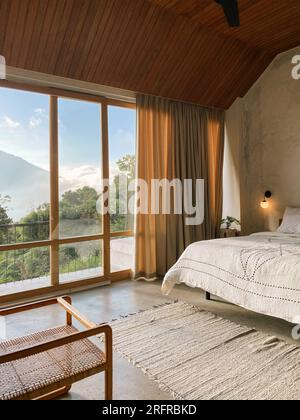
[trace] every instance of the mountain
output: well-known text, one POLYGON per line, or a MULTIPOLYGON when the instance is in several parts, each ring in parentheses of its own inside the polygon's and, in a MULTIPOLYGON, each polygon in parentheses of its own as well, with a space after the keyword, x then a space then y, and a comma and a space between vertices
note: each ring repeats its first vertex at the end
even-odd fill
POLYGON ((8 214, 16 223, 21 218, 41 204, 50 201, 50 175, 48 171, 31 164, 23 159, 7 153, 0 151, 0 195, 8 195, 11 197, 11 201, 8 206, 8 214))

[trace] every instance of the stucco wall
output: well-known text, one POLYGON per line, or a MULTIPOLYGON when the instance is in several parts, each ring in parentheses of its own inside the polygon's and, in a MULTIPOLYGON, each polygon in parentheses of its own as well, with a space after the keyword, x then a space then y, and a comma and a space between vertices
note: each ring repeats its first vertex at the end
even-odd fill
POLYGON ((278 56, 244 98, 237 101, 227 112, 226 118, 227 134, 227 150, 231 149, 229 161, 225 154, 227 163, 239 156, 239 165, 231 166, 231 171, 235 171, 240 187, 240 193, 235 193, 228 187, 226 163, 224 173, 224 203, 224 209, 229 207, 228 202, 233 200, 232 206, 236 207, 240 206, 243 233, 248 234, 256 231, 269 230, 275 230, 286 206, 300 206, 300 80, 294 80, 291 76, 292 65, 291 61, 293 56, 300 53, 300 47, 278 56), (266 190, 271 190, 273 194, 268 211, 261 209, 259 204, 266 190))
POLYGON ((240 220, 241 218, 240 193, 241 188, 240 187, 241 157, 241 138, 240 133, 242 133, 243 127, 243 103, 238 99, 226 115, 225 147, 224 154, 223 190, 224 197, 223 206, 223 217, 232 216, 240 220))

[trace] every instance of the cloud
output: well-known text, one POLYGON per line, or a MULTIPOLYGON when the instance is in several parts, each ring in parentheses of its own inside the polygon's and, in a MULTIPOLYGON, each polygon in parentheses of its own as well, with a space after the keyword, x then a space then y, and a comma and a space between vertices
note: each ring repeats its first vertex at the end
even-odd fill
POLYGON ((41 125, 42 123, 42 119, 34 116, 31 116, 30 120, 29 121, 29 127, 31 128, 35 128, 41 125))
POLYGON ((62 167, 60 171, 60 189, 62 194, 69 190, 75 190, 82 187, 87 186, 94 188, 99 192, 101 188, 101 172, 100 168, 95 167, 91 166, 81 166, 79 167, 62 167))
MULTIPOLYGON (((62 167, 60 170, 60 193, 62 194, 69 190, 73 191, 83 187, 88 186, 95 189, 96 191, 100 192, 103 186, 101 179, 102 179, 101 168, 92 166, 85 165, 87 166, 71 167, 62 167)), ((110 165, 110 180, 112 180, 119 172, 118 168, 112 162, 110 165)))
POLYGON ((47 117, 47 113, 45 109, 43 108, 37 108, 34 110, 35 114, 47 117))
POLYGON ((37 108, 35 109, 34 110, 34 114, 30 117, 28 126, 32 129, 36 128, 41 125, 44 121, 48 120, 48 116, 47 111, 43 108, 37 108))
POLYGON ((5 115, 1 117, 0 127, 3 128, 8 128, 12 129, 20 127, 21 124, 18 121, 14 120, 6 115, 5 115))

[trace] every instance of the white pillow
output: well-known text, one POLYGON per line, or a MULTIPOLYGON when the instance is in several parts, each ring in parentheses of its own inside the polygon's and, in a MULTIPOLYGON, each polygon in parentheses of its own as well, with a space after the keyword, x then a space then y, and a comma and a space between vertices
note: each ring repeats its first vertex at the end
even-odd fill
POLYGON ((287 208, 284 215, 282 225, 278 228, 278 232, 282 233, 293 234, 300 234, 300 208, 296 208, 288 207, 287 208))

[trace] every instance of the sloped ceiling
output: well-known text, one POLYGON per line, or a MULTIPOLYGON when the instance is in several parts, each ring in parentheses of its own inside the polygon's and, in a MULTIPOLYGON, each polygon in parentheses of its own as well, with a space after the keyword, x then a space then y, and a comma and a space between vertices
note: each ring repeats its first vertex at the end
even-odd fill
POLYGON ((227 26, 221 7, 212 0, 0 0, 0 54, 4 55, 9 66, 92 82, 139 92, 221 108, 228 108, 236 98, 245 94, 277 54, 300 44, 300 1, 239 0, 241 15, 241 27, 232 29, 227 26))

